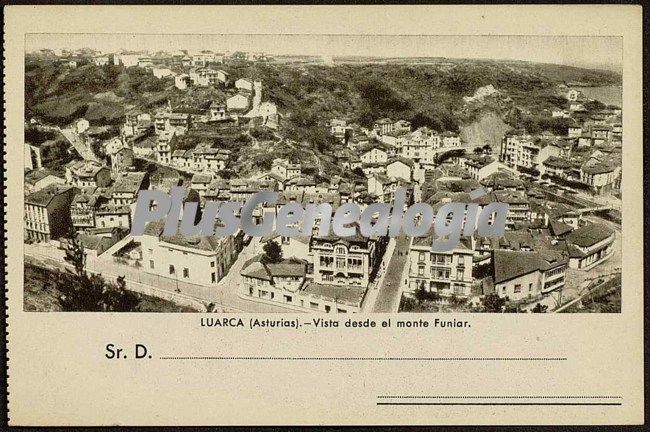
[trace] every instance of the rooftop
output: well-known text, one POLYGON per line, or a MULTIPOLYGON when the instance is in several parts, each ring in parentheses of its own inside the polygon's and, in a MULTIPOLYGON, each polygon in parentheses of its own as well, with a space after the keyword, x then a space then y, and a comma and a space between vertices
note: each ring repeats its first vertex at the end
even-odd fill
POLYGON ((609 238, 614 232, 611 228, 601 224, 595 224, 591 223, 577 229, 569 234, 566 239, 569 244, 573 244, 582 247, 589 247, 609 238))
POLYGON ((496 284, 508 281, 518 277, 526 275, 540 270, 545 267, 543 260, 540 255, 536 252, 500 250, 493 250, 493 271, 494 283, 496 284))
POLYGON ((144 172, 130 172, 123 174, 116 179, 112 189, 113 192, 133 193, 137 193, 143 186, 143 182, 144 182, 148 174, 144 172))
POLYGON ((73 186, 62 184, 51 184, 44 188, 25 197, 25 204, 29 204, 46 207, 49 205, 53 198, 69 191, 73 186))
POLYGON ((366 289, 358 286, 342 286, 313 283, 307 283, 301 291, 301 293, 317 298, 355 306, 360 306, 362 302, 366 289))

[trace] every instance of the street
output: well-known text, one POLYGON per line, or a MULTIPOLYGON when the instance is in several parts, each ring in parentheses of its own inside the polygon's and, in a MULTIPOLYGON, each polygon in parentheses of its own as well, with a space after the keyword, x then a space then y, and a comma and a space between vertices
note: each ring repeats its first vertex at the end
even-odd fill
POLYGON ((372 312, 377 313, 393 313, 398 311, 399 305, 401 298, 401 289, 404 270, 408 260, 408 253, 410 242, 410 238, 404 235, 402 235, 396 238, 395 250, 390 260, 385 276, 379 288, 379 292, 373 308, 372 312))
MULTIPOLYGON (((273 305, 257 302, 239 297, 239 291, 241 287, 238 281, 240 272, 244 263, 262 250, 258 242, 253 241, 250 245, 244 248, 223 279, 213 286, 203 286, 184 282, 144 272, 140 269, 128 265, 115 262, 109 254, 105 253, 96 258, 88 256, 86 266, 88 271, 101 274, 110 279, 114 279, 118 276, 125 276, 128 288, 130 284, 144 285, 150 287, 152 292, 163 291, 168 299, 178 294, 184 297, 189 297, 206 304, 213 303, 220 307, 230 311, 261 313, 295 312, 295 310, 273 305)), ((25 255, 40 260, 46 259, 48 263, 56 263, 61 269, 69 265, 64 260, 64 251, 57 248, 51 244, 35 243, 33 244, 25 244, 25 255)), ((139 288, 133 291, 141 291, 139 288)))

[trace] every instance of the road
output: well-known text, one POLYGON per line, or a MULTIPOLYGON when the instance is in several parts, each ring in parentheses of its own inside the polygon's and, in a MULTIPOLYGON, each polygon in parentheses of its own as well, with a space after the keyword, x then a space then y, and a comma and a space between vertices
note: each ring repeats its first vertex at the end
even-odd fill
POLYGON ((71 129, 65 129, 57 128, 60 133, 66 138, 80 155, 84 160, 98 161, 97 157, 94 153, 91 147, 80 139, 78 135, 71 129))
MULTIPOLYGON (((149 286, 151 290, 164 292, 166 297, 172 297, 177 294, 195 299, 205 304, 213 303, 223 310, 230 311, 263 313, 294 312, 296 310, 245 299, 239 296, 241 285, 239 275, 244 262, 258 253, 256 242, 252 242, 249 246, 245 247, 231 267, 228 273, 218 284, 211 286, 192 284, 148 273, 129 265, 115 262, 112 256, 104 254, 99 257, 87 257, 87 270, 94 273, 100 273, 109 279, 114 279, 118 276, 125 276, 128 289, 130 284, 149 286)), ((46 259, 48 263, 64 268, 68 266, 64 259, 64 252, 51 244, 38 243, 40 244, 25 244, 25 255, 40 260, 46 259)), ((139 288, 133 291, 141 291, 139 288)))
POLYGON ((389 263, 392 258, 396 245, 396 241, 394 238, 390 238, 383 257, 379 267, 379 269, 374 281, 369 284, 361 309, 361 313, 369 313, 373 311, 379 292, 378 286, 381 286, 386 275, 386 271, 389 267, 389 263))
POLYGON ((373 308, 372 312, 377 313, 393 313, 398 311, 399 305, 401 298, 401 288, 403 281, 403 275, 408 259, 408 251, 410 243, 410 238, 401 234, 396 240, 395 250, 391 258, 384 277, 379 288, 379 292, 373 308))
MULTIPOLYGON (((548 311, 552 311, 574 299, 580 296, 584 289, 588 286, 590 282, 600 277, 600 275, 608 275, 620 271, 622 264, 622 245, 621 226, 615 223, 595 216, 588 216, 584 218, 590 222, 605 225, 615 231, 615 238, 613 244, 613 251, 610 257, 588 270, 571 269, 567 268, 565 276, 565 286, 561 293, 557 291, 551 293, 538 302, 548 306, 548 311)), ((537 302, 528 306, 533 307, 537 302)))

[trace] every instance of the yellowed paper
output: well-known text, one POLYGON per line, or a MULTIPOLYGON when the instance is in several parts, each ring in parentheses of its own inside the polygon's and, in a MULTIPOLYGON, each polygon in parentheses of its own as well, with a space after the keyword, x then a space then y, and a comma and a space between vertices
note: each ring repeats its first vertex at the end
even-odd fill
POLYGON ((633 6, 184 6, 7 6, 4 51, 9 424, 22 426, 137 425, 639 424, 643 421, 642 69, 641 9, 633 6), (411 204, 424 201, 436 209, 449 202, 510 204, 503 238, 465 237, 451 252, 431 253, 431 237, 249 236, 241 230, 229 237, 167 236, 162 223, 150 222, 143 236, 130 235, 137 193, 144 190, 169 190, 179 184, 186 187, 186 204, 246 200, 256 191, 275 190, 282 201, 265 209, 277 215, 281 204, 292 201, 303 204, 392 203, 396 186, 407 188, 411 204), (481 187, 487 195, 472 202, 469 193, 481 187), (75 270, 74 244, 84 253, 75 270))

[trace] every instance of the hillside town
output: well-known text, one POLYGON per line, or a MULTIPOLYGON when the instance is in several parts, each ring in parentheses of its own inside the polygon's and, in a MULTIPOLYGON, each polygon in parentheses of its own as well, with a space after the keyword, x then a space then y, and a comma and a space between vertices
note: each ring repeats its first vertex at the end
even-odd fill
MULTIPOLYGON (((70 267, 65 251, 71 243, 82 245, 86 270, 112 281, 122 277, 128 290, 202 312, 318 312, 322 313, 435 312, 620 312, 621 282, 621 192, 623 135, 621 106, 596 102, 571 82, 558 83, 552 90, 558 106, 542 114, 563 127, 550 130, 507 129, 496 142, 468 139, 457 130, 419 124, 411 118, 375 118, 365 124, 350 116, 324 117, 308 125, 328 146, 315 146, 297 136, 298 113, 289 111, 278 95, 277 84, 256 75, 240 76, 241 64, 274 65, 274 56, 258 52, 230 52, 116 53, 48 51, 44 60, 70 74, 80 69, 117 71, 144 78, 147 85, 165 90, 167 97, 136 104, 111 96, 110 106, 122 105, 118 115, 92 108, 82 113, 73 110, 57 121, 35 112, 25 118, 24 235, 26 264, 56 272, 70 267), (242 230, 227 237, 164 236, 163 221, 149 222, 142 237, 130 235, 138 192, 151 189, 169 192, 177 185, 185 188, 184 204, 197 206, 197 223, 207 202, 244 201, 259 191, 277 191, 279 200, 257 208, 258 221, 287 203, 330 205, 333 211, 351 201, 364 209, 374 203, 392 203, 398 187, 407 189, 408 205, 422 201, 437 209, 447 203, 509 204, 504 237, 465 236, 452 251, 431 252, 432 232, 422 237, 363 237, 359 231, 353 236, 320 235, 315 225, 311 236, 248 237, 242 230), (481 187, 487 193, 474 201, 469 193, 481 187), (326 164, 320 153, 335 162, 326 164)), ((464 95, 459 111, 506 100, 496 82, 464 95)), ((26 267, 25 286, 32 284, 26 267)))

